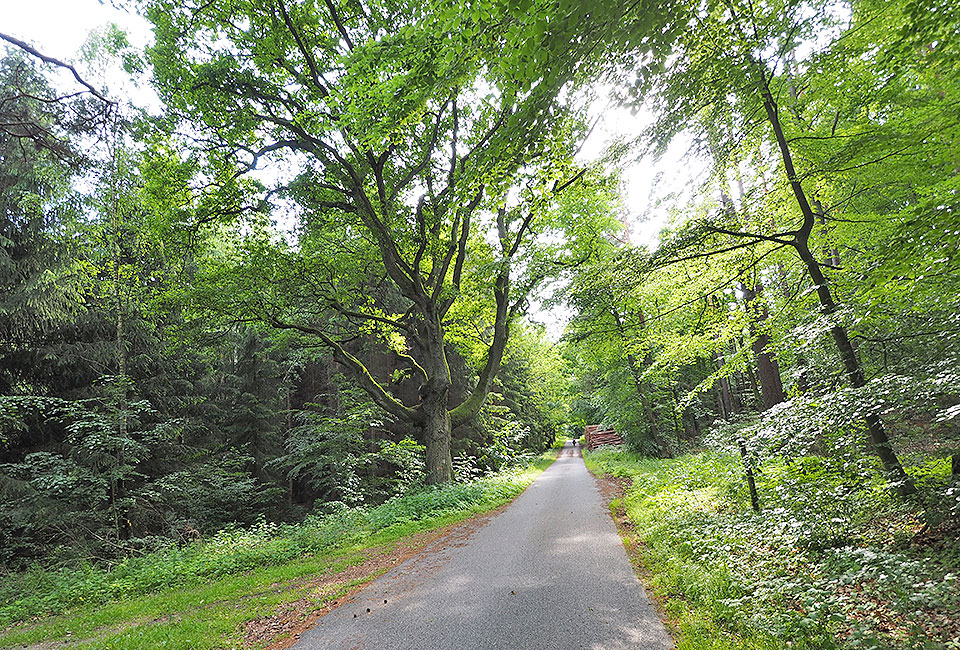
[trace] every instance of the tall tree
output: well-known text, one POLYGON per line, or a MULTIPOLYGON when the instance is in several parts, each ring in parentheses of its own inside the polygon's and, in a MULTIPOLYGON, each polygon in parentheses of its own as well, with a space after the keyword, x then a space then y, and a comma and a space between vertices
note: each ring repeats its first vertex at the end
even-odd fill
MULTIPOLYGON (((558 193, 571 190, 585 177, 569 163, 581 126, 567 105, 571 95, 560 65, 557 73, 536 83, 493 64, 493 53, 511 49, 499 31, 484 33, 490 9, 465 15, 456 33, 446 30, 426 6, 402 2, 335 2, 294 4, 279 0, 251 0, 226 4, 157 1, 147 11, 157 34, 152 56, 159 91, 170 107, 193 126, 211 164, 242 172, 285 158, 301 168, 294 182, 276 181, 296 203, 302 246, 284 254, 305 276, 294 282, 287 268, 270 263, 281 251, 263 249, 262 259, 277 276, 286 275, 292 295, 237 293, 250 299, 230 307, 277 327, 299 331, 327 346, 381 409, 421 430, 427 446, 428 481, 439 482, 451 479, 450 430, 477 415, 502 360, 512 320, 525 309, 527 293, 552 272, 558 247, 537 248, 536 238, 565 228, 552 206, 558 193), (474 289, 483 292, 487 315, 486 352, 474 391, 459 404, 451 403, 445 329, 451 311, 460 299, 469 273, 478 274, 474 289), (411 405, 396 398, 345 345, 364 326, 405 356, 419 383, 419 401, 411 405), (392 310, 363 297, 357 276, 388 284, 394 301, 392 310), (354 249, 367 268, 337 266, 354 249)), ((596 214, 564 216, 582 226, 596 214)), ((573 238, 591 239, 591 227, 584 226, 573 238)))
MULTIPOLYGON (((688 229, 674 241, 678 248, 694 242, 713 242, 715 247, 692 255, 711 255, 717 250, 786 248, 795 254, 814 293, 850 386, 865 387, 867 378, 842 315, 841 301, 825 271, 831 262, 818 258, 824 233, 815 205, 820 195, 836 192, 829 210, 880 192, 874 176, 886 161, 921 155, 942 173, 950 163, 939 154, 933 141, 916 137, 926 130, 892 107, 890 94, 892 86, 919 97, 931 95, 928 89, 877 73, 875 83, 862 86, 877 94, 861 100, 874 102, 883 112, 865 121, 861 113, 824 101, 824 93, 798 94, 795 73, 802 72, 815 88, 823 74, 816 56, 797 63, 794 53, 802 46, 815 51, 847 28, 842 22, 853 19, 847 34, 853 37, 876 21, 896 24, 904 15, 871 2, 855 2, 850 15, 848 7, 826 1, 793 1, 763 5, 735 0, 719 0, 707 3, 673 3, 669 21, 680 36, 671 49, 646 49, 636 70, 640 95, 648 98, 659 117, 650 136, 661 145, 689 125, 704 131, 722 132, 727 124, 741 124, 725 143, 727 153, 745 140, 760 141, 758 167, 776 169, 775 192, 781 213, 776 220, 746 228, 720 212, 688 229), (793 207, 783 211, 788 196, 793 207), (682 25, 697 25, 697 29, 682 29, 682 25)), ((915 491, 894 450, 880 415, 874 410, 864 417, 872 444, 899 494, 906 495, 915 491)), ((876 54, 864 46, 852 60, 869 61, 876 54)), ((928 112, 942 121, 947 114, 942 106, 929 105, 928 112)))
POLYGON ((50 99, 54 94, 47 82, 30 61, 17 53, 0 58, 0 228, 0 395, 11 394, 14 384, 29 379, 40 337, 74 314, 80 305, 65 227, 76 205, 71 203, 68 190, 72 169, 66 162, 75 160, 62 104, 50 99))

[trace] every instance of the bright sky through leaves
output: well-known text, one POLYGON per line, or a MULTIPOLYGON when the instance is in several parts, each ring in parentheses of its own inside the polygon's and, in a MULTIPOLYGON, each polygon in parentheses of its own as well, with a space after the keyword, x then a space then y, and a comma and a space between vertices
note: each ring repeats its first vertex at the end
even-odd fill
MULTIPOLYGON (((37 0, 27 3, 16 0, 0 0, 0 31, 29 42, 45 53, 65 61, 75 61, 91 30, 99 29, 112 22, 126 31, 134 47, 144 47, 152 40, 148 23, 141 18, 94 0, 37 0)), ((688 183, 692 170, 680 160, 683 154, 682 147, 673 147, 656 166, 645 161, 628 165, 623 173, 623 191, 633 243, 653 245, 658 231, 666 223, 668 216, 665 209, 655 203, 671 192, 681 192, 688 183)), ((616 140, 635 138, 645 121, 642 114, 633 115, 630 110, 598 102, 595 109, 600 120, 582 151, 583 158, 592 159, 601 155, 605 147, 616 140)), ((140 89, 123 90, 132 96, 124 98, 136 104, 151 103, 149 96, 140 89)))

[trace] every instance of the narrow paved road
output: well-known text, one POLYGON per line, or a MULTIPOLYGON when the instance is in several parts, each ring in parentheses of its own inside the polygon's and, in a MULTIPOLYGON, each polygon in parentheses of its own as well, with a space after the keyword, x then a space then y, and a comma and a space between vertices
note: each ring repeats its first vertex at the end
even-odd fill
POLYGON ((483 526, 463 544, 407 562, 378 578, 352 599, 324 616, 317 625, 303 634, 295 649, 465 650, 602 649, 671 649, 670 638, 649 602, 631 566, 593 478, 588 473, 581 458, 568 443, 560 458, 505 510, 483 526))

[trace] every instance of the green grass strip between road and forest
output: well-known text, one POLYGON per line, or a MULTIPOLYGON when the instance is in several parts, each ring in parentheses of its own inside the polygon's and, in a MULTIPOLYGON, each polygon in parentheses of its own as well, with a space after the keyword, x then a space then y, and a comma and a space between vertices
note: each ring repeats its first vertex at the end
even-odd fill
MULTIPOLYGON (((623 533, 648 587, 662 605, 676 636, 677 650, 834 650, 839 649, 890 650, 939 650, 958 647, 951 623, 960 604, 957 544, 948 540, 924 547, 915 543, 922 513, 919 504, 896 501, 877 472, 873 484, 861 480, 854 491, 820 457, 765 463, 757 479, 763 511, 752 512, 738 457, 706 451, 658 461, 604 448, 586 455, 587 467, 596 474, 630 479, 623 498, 611 502, 613 513, 624 512, 632 525, 623 533)), ((924 465, 907 467, 915 478, 924 475, 948 477, 949 463, 935 458, 924 465)))
MULTIPOLYGON (((243 624, 260 616, 268 616, 285 604, 305 598, 312 587, 304 586, 302 578, 337 572, 362 562, 365 550, 393 543, 414 534, 448 525, 500 506, 520 494, 558 455, 551 449, 527 467, 471 481, 428 488, 394 498, 375 508, 345 508, 323 516, 311 516, 298 525, 264 523, 249 529, 231 529, 182 548, 172 548, 125 560, 109 570, 90 566, 56 570, 38 569, 21 574, 4 576, 0 589, 0 649, 58 640, 76 642, 76 647, 108 648, 114 650, 154 647, 195 650, 240 646, 243 624)), ((322 597, 327 603, 353 587, 355 583, 322 597)))

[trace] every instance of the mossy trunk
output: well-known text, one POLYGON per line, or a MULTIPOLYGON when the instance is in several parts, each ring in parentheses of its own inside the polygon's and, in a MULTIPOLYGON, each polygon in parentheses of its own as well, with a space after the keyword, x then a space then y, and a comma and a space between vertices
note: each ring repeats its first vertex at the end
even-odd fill
POLYGON ((451 481, 453 476, 451 446, 452 428, 449 406, 449 396, 452 383, 444 346, 444 330, 438 313, 426 310, 427 315, 420 331, 419 343, 425 351, 426 369, 428 376, 419 389, 422 434, 426 449, 426 480, 428 484, 437 484, 451 481))
POLYGON ((422 405, 424 417, 423 434, 426 447, 426 467, 427 475, 426 480, 428 484, 437 484, 451 481, 453 477, 451 446, 451 426, 448 405, 449 386, 442 388, 429 390, 426 394, 422 393, 423 400, 422 405))

